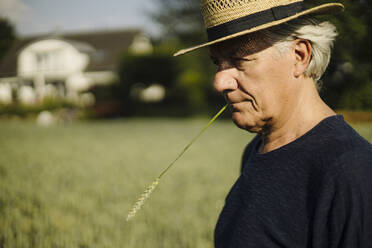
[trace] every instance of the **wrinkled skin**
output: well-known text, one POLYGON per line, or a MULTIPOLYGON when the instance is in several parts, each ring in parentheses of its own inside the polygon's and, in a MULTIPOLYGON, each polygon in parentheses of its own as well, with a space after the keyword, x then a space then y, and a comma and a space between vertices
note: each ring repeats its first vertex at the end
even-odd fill
POLYGON ((292 141, 306 132, 327 116, 334 114, 319 97, 313 79, 304 75, 311 56, 311 46, 308 41, 300 40, 291 41, 285 49, 280 50, 257 35, 251 35, 226 41, 210 47, 211 58, 218 68, 214 80, 214 88, 223 94, 231 107, 233 121, 239 127, 248 131, 263 134, 262 152, 270 151, 292 141))

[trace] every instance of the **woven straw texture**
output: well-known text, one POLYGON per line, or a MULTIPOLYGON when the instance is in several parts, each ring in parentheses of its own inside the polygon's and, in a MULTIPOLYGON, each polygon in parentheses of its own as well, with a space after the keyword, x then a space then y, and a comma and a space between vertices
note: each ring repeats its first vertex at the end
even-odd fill
MULTIPOLYGON (((276 7, 298 2, 303 2, 300 0, 276 0, 278 1, 270 0, 202 0, 202 11, 205 21, 206 28, 217 26, 236 19, 276 7)), ((278 25, 291 20, 307 15, 335 14, 343 11, 344 7, 341 3, 326 3, 315 7, 311 8, 279 20, 272 21, 264 24, 229 35, 192 47, 180 50, 173 55, 176 56, 182 55, 203 47, 209 46, 229 39, 247 34, 278 25)))
POLYGON ((242 17, 282 5, 286 5, 297 2, 302 2, 302 0, 202 0, 201 9, 202 14, 204 19, 205 27, 208 28, 237 19, 238 18, 242 17))

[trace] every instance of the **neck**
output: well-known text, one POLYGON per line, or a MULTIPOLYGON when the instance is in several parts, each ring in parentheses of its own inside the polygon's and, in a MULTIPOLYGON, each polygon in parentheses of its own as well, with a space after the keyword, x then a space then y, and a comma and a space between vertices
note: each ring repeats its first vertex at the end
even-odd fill
POLYGON ((262 141, 259 152, 262 153, 266 153, 292 142, 306 133, 324 119, 335 114, 335 112, 326 105, 320 97, 312 79, 306 79, 298 95, 298 98, 293 102, 281 113, 275 118, 274 118, 268 129, 262 135, 262 141))

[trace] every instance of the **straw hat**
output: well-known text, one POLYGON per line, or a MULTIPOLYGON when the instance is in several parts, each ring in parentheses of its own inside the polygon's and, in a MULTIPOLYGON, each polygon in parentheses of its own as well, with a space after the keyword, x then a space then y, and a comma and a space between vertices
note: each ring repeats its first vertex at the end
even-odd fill
POLYGON ((303 0, 202 0, 201 9, 208 37, 208 42, 189 48, 178 51, 174 56, 182 55, 191 51, 223 41, 277 25, 297 18, 305 15, 330 14, 334 14, 343 10, 344 6, 339 3, 329 3, 308 9, 306 9, 303 0))

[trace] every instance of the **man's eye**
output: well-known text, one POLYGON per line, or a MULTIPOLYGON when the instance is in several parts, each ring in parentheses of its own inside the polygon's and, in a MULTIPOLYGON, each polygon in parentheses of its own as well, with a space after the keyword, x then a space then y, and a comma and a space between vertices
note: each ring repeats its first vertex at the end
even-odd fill
POLYGON ((231 64, 237 68, 239 69, 243 67, 244 63, 247 62, 252 61, 251 59, 243 58, 232 58, 231 60, 231 64))
POLYGON ((233 58, 235 59, 231 59, 231 63, 234 67, 238 68, 238 69, 242 67, 244 62, 245 62, 245 60, 238 58, 233 58))

